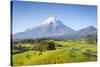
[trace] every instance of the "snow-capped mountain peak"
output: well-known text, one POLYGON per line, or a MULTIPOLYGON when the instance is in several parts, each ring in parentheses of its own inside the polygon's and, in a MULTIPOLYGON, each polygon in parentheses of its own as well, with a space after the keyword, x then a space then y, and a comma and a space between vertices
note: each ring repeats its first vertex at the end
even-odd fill
MULTIPOLYGON (((79 32, 77 31, 77 34, 76 31, 73 30, 74 30, 69 27, 63 24, 63 22, 61 20, 57 19, 55 17, 49 17, 49 18, 47 18, 47 20, 45 20, 42 24, 39 25, 39 26, 37 26, 35 28, 32 28, 32 29, 28 29, 22 32, 19 32, 19 33, 14 34, 14 36, 13 36, 15 39, 19 39, 22 38, 23 39, 23 38, 44 38, 47 37, 48 38, 48 37, 55 37, 55 36, 58 37, 58 36, 61 36, 61 37, 65 35, 68 36, 67 38, 70 38, 69 36, 71 36, 72 39, 72 35, 76 34, 75 36, 77 35, 78 32, 79 34, 78 37, 79 37, 79 35, 83 35, 83 34, 80 34, 81 32, 80 31, 79 32)), ((88 34, 91 34, 91 33, 97 33, 95 32, 96 29, 94 27, 91 26, 87 29, 86 27, 86 30, 83 29, 82 31, 84 34, 87 34, 87 32, 90 32, 88 34), (89 29, 89 30, 88 29, 89 29)))
POLYGON ((54 17, 52 16, 50 17, 41 24, 44 24, 55 23, 56 23, 57 19, 54 17))

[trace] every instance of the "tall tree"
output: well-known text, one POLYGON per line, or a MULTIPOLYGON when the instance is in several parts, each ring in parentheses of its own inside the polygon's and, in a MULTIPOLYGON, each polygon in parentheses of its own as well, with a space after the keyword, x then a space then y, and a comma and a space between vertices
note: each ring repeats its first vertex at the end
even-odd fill
POLYGON ((93 44, 95 40, 95 38, 91 35, 87 35, 85 38, 85 42, 89 44, 93 44))

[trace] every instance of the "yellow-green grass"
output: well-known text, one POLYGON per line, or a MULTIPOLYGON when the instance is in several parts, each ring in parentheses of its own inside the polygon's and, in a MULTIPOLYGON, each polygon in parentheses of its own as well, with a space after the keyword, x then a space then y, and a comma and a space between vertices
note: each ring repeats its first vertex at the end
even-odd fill
MULTIPOLYGON (((12 61, 14 66, 21 65, 31 65, 46 64, 51 64, 64 63, 79 62, 92 61, 96 61, 97 59, 98 58, 93 56, 89 57, 84 55, 83 53, 89 50, 90 51, 92 51, 89 53, 95 53, 97 52, 96 48, 97 50, 96 44, 87 44, 83 41, 73 41, 69 42, 65 41, 55 41, 55 43, 58 43, 63 45, 64 46, 60 48, 62 49, 50 50, 44 52, 43 51, 41 55, 38 55, 41 53, 38 51, 33 51, 29 50, 31 51, 26 51, 26 52, 13 55, 12 56, 12 61)), ((23 45, 25 45, 24 43, 23 45)))
POLYGON ((23 47, 27 47, 28 48, 32 47, 32 44, 27 43, 25 44, 18 44, 15 46, 19 47, 21 45, 23 47))

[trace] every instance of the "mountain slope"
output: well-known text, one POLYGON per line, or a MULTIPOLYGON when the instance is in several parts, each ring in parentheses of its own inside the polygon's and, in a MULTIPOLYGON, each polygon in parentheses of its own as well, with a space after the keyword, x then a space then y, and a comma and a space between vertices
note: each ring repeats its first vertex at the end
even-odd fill
POLYGON ((15 40, 17 38, 21 39, 19 38, 38 38, 51 37, 56 36, 69 35, 73 34, 76 32, 74 30, 66 26, 59 20, 54 17, 49 17, 48 19, 43 22, 43 23, 36 27, 32 29, 26 30, 26 31, 15 34, 14 35, 15 40))
POLYGON ((88 35, 91 35, 96 36, 97 34, 97 29, 95 27, 91 26, 87 27, 77 31, 75 35, 76 35, 80 38, 84 37, 88 35))

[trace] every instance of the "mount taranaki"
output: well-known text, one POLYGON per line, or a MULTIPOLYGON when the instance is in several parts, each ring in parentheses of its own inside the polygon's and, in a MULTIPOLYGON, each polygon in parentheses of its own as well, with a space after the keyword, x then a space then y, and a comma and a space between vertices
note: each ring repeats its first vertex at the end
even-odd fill
POLYGON ((48 19, 43 22, 43 23, 38 26, 31 29, 28 29, 22 32, 17 33, 13 35, 13 38, 16 39, 21 39, 34 38, 32 39, 39 38, 56 38, 71 39, 79 39, 85 37, 87 35, 91 35, 96 36, 97 34, 97 29, 92 26, 90 26, 86 28, 76 31, 63 24, 62 21, 59 20, 54 17, 49 17, 48 19))

